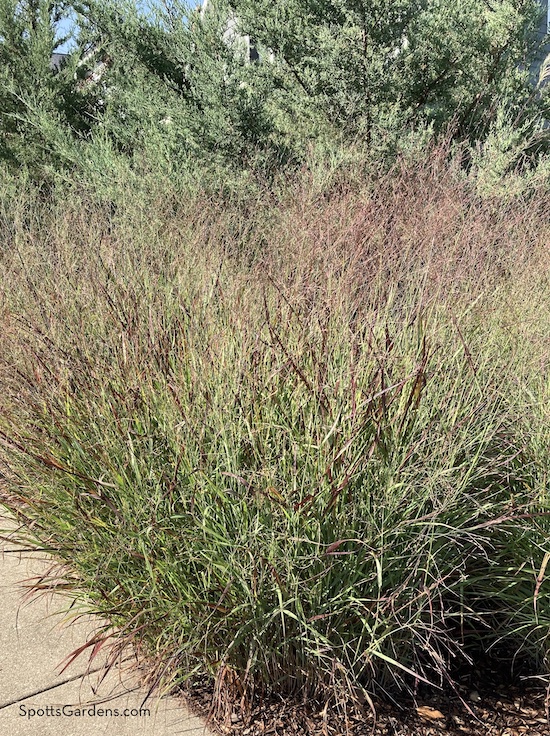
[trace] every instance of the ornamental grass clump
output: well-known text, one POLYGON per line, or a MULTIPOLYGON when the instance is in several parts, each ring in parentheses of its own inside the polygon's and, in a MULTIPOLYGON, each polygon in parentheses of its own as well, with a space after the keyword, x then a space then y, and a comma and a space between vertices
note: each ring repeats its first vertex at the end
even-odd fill
MULTIPOLYGON (((543 491, 543 437, 530 443, 511 388, 510 357, 502 341, 489 341, 477 304, 484 303, 481 287, 473 286, 474 261, 461 264, 464 278, 450 300, 444 289, 443 249, 422 233, 435 202, 428 197, 424 218, 405 176, 393 193, 410 206, 391 233, 427 244, 422 252, 403 251, 412 271, 408 279, 395 242, 371 225, 377 213, 364 193, 364 218, 359 223, 354 192, 325 203, 303 198, 302 210, 284 229, 275 203, 266 215, 259 206, 246 216, 199 200, 182 203, 179 218, 149 221, 132 201, 122 216, 71 209, 40 241, 32 224, 19 227, 14 250, 1 256, 12 290, 2 290, 3 361, 0 375, 3 478, 9 485, 11 504, 33 540, 54 552, 75 595, 114 626, 100 630, 89 644, 94 655, 104 642, 134 643, 153 661, 151 678, 175 685, 207 674, 215 683, 220 713, 239 695, 244 705, 259 690, 315 697, 338 704, 369 697, 373 692, 414 691, 420 682, 442 687, 479 652, 504 644, 511 651, 523 650, 540 669, 546 666, 550 598, 544 573, 548 564, 547 492, 543 491), (322 208, 348 221, 349 241, 332 237, 322 208), (254 253, 245 247, 248 239, 259 238, 266 221, 280 237, 254 253), (310 232, 329 233, 317 249, 310 232), (226 241, 227 232, 241 233, 241 241, 226 241), (130 229, 133 216, 142 230, 130 229)), ((449 210, 442 232, 454 244, 453 219, 481 218, 465 206, 466 195, 443 189, 449 210)), ((300 210, 293 192, 285 212, 300 210)))

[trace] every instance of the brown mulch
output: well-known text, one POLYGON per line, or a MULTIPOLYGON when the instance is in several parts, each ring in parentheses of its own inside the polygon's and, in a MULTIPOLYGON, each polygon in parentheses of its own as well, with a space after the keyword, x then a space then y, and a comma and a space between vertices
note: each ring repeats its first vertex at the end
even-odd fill
MULTIPOLYGON (((451 734, 463 736, 550 736, 549 691, 546 687, 526 684, 495 692, 464 691, 461 695, 418 698, 415 704, 374 701, 376 715, 367 704, 363 710, 351 709, 347 714, 305 703, 290 702, 281 698, 255 703, 246 717, 241 716, 237 708, 222 720, 209 719, 210 728, 228 736, 292 736, 296 735, 319 736, 437 736, 441 734, 451 734)), ((212 695, 211 688, 203 687, 187 692, 186 699, 190 709, 203 716, 208 716, 212 695)))

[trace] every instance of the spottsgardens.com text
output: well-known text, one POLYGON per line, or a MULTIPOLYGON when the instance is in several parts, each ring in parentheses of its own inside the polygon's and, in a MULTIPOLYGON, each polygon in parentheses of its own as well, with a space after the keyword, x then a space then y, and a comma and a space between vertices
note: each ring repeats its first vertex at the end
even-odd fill
POLYGON ((112 708, 94 705, 55 705, 34 707, 23 704, 19 704, 19 716, 29 719, 35 718, 58 717, 94 718, 111 717, 149 717, 151 714, 149 708, 112 708))

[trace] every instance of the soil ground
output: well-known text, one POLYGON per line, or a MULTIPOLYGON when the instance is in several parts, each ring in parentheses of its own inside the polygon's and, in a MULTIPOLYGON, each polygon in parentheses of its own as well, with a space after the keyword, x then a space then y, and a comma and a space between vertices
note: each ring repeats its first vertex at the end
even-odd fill
MULTIPOLYGON (((241 717, 237 709, 220 721, 209 720, 210 727, 229 736, 293 736, 299 734, 310 736, 437 736, 447 734, 457 736, 550 736, 550 689, 539 681, 535 680, 502 687, 473 690, 466 688, 455 696, 428 695, 409 703, 374 702, 376 714, 367 705, 363 712, 351 710, 348 714, 335 712, 310 703, 294 703, 275 697, 263 702, 256 701, 247 717, 241 717)), ((203 687, 186 694, 190 709, 207 718, 213 693, 211 688, 203 687)))

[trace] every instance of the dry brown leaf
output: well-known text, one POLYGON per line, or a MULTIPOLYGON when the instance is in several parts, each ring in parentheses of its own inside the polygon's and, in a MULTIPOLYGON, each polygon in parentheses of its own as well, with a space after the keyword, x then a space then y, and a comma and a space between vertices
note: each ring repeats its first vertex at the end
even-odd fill
POLYGON ((444 714, 439 711, 428 706, 420 706, 416 708, 417 713, 420 717, 425 718, 431 720, 439 720, 445 718, 444 714))

